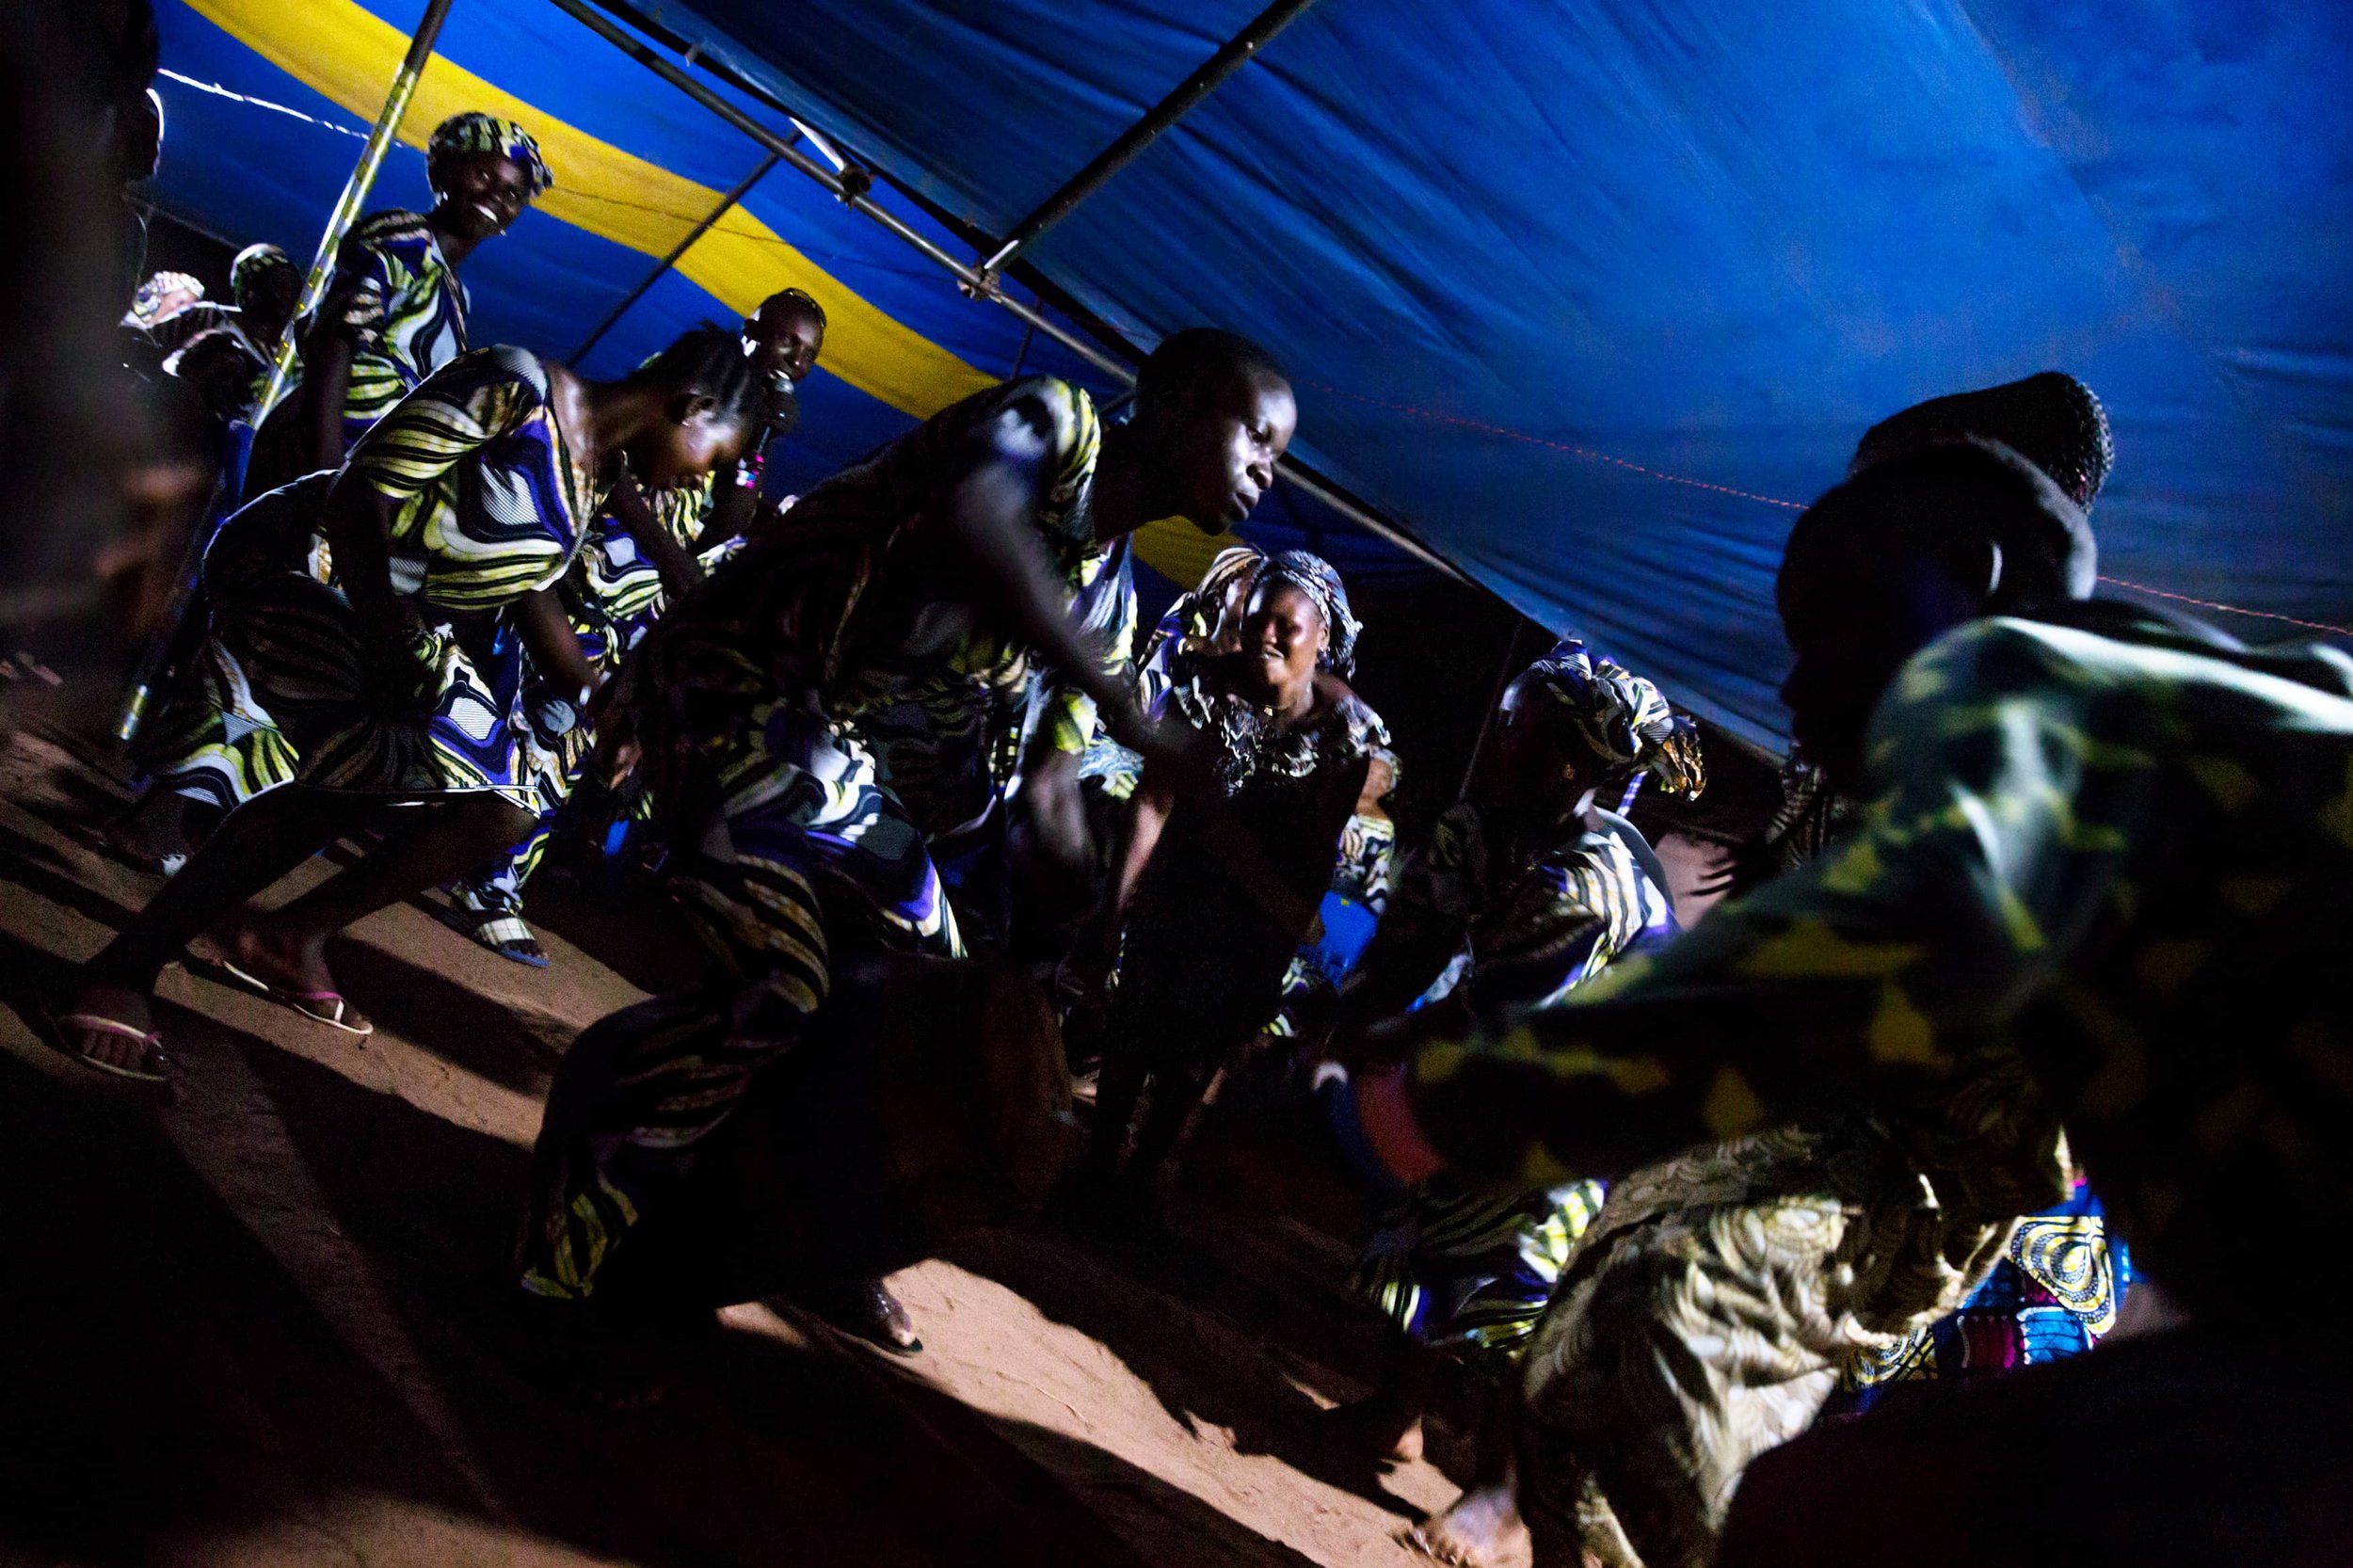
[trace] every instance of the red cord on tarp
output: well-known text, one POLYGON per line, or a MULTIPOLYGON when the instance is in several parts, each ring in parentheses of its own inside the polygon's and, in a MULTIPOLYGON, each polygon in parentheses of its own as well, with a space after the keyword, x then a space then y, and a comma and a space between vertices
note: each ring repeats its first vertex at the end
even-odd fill
MULTIPOLYGON (((1737 497, 1792 511, 1803 511, 1806 504, 1662 471, 1609 454, 1455 415, 1371 397, 1311 380, 1302 380, 1301 384, 1366 405, 1577 456, 1667 482, 1737 497)), ((2229 614, 2278 621, 2299 628, 2342 636, 2353 636, 2353 628, 2302 619, 2279 613, 2256 610, 2161 589, 2104 574, 2099 581, 2148 595, 2229 614)))
POLYGON ((2253 617, 2279 621, 2303 629, 2343 636, 2353 636, 2353 628, 2302 619, 2282 614, 2250 609, 2160 589, 2127 580, 2103 575, 2099 581, 2162 599, 2183 602, 2202 608, 2253 617))

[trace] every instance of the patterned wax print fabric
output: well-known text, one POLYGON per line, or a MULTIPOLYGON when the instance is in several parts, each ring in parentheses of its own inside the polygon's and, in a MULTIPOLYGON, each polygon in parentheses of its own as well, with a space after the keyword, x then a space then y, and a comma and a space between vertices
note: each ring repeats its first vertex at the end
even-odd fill
MULTIPOLYGON (((476 936, 491 946, 535 938, 521 919, 523 887, 543 860, 552 837, 556 813, 572 795, 596 743, 571 695, 556 691, 547 683, 530 680, 526 691, 529 764, 542 809, 530 833, 506 855, 448 888, 453 906, 470 917, 476 936)), ((556 585, 568 621, 592 669, 609 678, 659 617, 667 602, 660 572, 609 510, 596 518, 572 566, 556 585)), ((695 481, 653 490, 646 498, 654 519, 690 552, 700 542, 713 509, 713 476, 707 474, 695 481)), ((648 805, 640 795, 635 811, 648 805)))
MULTIPOLYGON (((405 209, 372 214, 354 227, 341 244, 329 287, 315 313, 293 328, 308 353, 320 333, 345 337, 354 349, 343 417, 345 451, 423 380, 468 350, 469 296, 454 266, 446 260, 424 216, 405 209)), ((258 436, 247 490, 248 498, 296 478, 311 466, 308 404, 289 390, 258 436)))
POLYGON ((1917 1228, 1878 1198, 1907 1168, 1893 1145, 1783 1130, 1642 1168, 1616 1183, 1575 1247, 1523 1352, 1519 1502, 1541 1562, 1597 1561, 1609 1568, 1704 1568, 1711 1560, 1740 1476, 1757 1456, 1801 1434, 1817 1419, 1849 1358, 1884 1351, 1900 1337, 1872 1324, 1885 1254, 1912 1246, 1917 1228))
POLYGON ((2230 1321, 2335 1312, 2333 1293, 2279 1290, 2279 1258, 2345 1256, 2353 1228, 2353 997, 2338 984, 2353 911, 2353 658, 2322 645, 2250 651, 2216 633, 2114 604, 1972 622, 1939 640, 1901 671, 1872 721, 1873 796, 1859 832, 1831 856, 1723 905, 1673 948, 1631 963, 1570 1003, 1420 1054, 1409 1091, 1422 1127, 1468 1173, 1645 1154, 1868 1103, 1913 1149, 1929 1148, 1967 1198, 1999 1197, 2015 1154, 2041 1145, 2039 1179, 2008 1194, 2013 1217, 2065 1200, 2069 1191, 2054 1128, 2098 1180, 2107 1220, 2143 1267, 2192 1313, 2230 1321))
POLYGON ((1598 808, 1566 825, 1556 840, 1524 847, 1494 841, 1480 806, 1465 800, 1440 815, 1427 844, 1409 855, 1398 873, 1367 966, 1391 961, 1389 956, 1436 949, 1451 955, 1447 968, 1423 998, 1424 1004, 1455 996, 1480 1016, 1494 1016, 1504 1008, 1554 1003, 1635 945, 1662 942, 1676 933, 1672 904, 1646 841, 1626 819, 1598 808))
POLYGON ((566 570, 602 496, 592 476, 578 471, 553 413, 545 366, 527 351, 498 347, 460 357, 406 400, 353 450, 342 481, 370 484, 392 505, 391 572, 394 591, 416 610, 414 683, 406 711, 386 712, 363 674, 356 629, 323 533, 325 504, 335 475, 316 474, 252 502, 223 525, 205 559, 205 589, 214 606, 214 634, 204 648, 207 724, 169 776, 180 792, 231 801, 286 773, 312 787, 408 798, 456 792, 494 791, 536 814, 520 645, 504 610, 525 593, 549 585, 566 570))
POLYGON ((1824 1414, 1833 1416, 1860 1413, 1903 1384, 1927 1380, 1963 1381, 2073 1356, 2090 1349, 2113 1328, 2131 1282, 2129 1248, 2106 1234, 2105 1212, 2088 1184, 2079 1181, 2068 1201, 2020 1220, 1989 1275, 1953 1312, 1887 1346, 1855 1355, 1843 1367, 1839 1392, 1824 1414))
MULTIPOLYGON (((1672 904, 1637 829, 1613 814, 1598 811, 1564 825, 1555 838, 1527 846, 1495 843, 1478 804, 1465 800, 1441 816, 1427 844, 1407 856, 1363 968, 1370 974, 1452 954, 1417 1006, 1454 999, 1479 1016, 1496 1016, 1505 1008, 1557 1000, 1628 952, 1675 936, 1672 904)), ((1409 1192, 1388 1215, 1357 1266, 1356 1287, 1405 1333, 1439 1348, 1520 1351, 1542 1315, 1576 1243, 1592 1224, 1605 1199, 1602 1182, 1583 1180, 1494 1192, 1469 1191, 1442 1175, 1409 1192)))
MULTIPOLYGON (((1126 553, 1094 539, 1091 487, 1101 430, 1087 394, 1055 378, 1032 377, 974 395, 799 499, 771 540, 744 549, 714 580, 694 630, 678 632, 681 666, 670 712, 715 705, 704 683, 743 684, 746 668, 769 670, 776 689, 808 693, 823 714, 854 727, 898 803, 928 834, 952 831, 983 814, 1012 773, 1034 664, 1011 626, 997 624, 969 601, 970 577, 917 525, 939 488, 979 454, 994 450, 1039 467, 1047 495, 1035 520, 1040 542, 1078 615, 1096 585, 1117 584, 1126 553)), ((1128 649, 1115 630, 1105 645, 1105 673, 1123 670, 1128 649)), ((1082 713, 1070 726, 1082 735, 1091 726, 1082 713)))
POLYGON ((530 194, 535 198, 553 187, 554 178, 537 141, 520 122, 476 110, 451 115, 436 127, 427 144, 428 159, 437 159, 456 154, 488 154, 504 157, 522 168, 530 194))
POLYGON ((622 1035, 587 1081, 558 1073, 558 1091, 584 1105, 578 1132, 539 1150, 541 1176, 522 1257, 522 1288, 557 1298, 586 1297, 615 1242, 675 1184, 701 1140, 728 1115, 759 1069, 787 1054, 828 992, 837 957, 864 946, 957 957, 964 947, 920 824, 953 812, 921 789, 968 789, 972 781, 925 760, 971 759, 1028 689, 1030 652, 1017 632, 969 600, 970 575, 959 553, 923 525, 940 495, 975 464, 994 460, 1032 465, 1041 480, 1033 538, 1072 601, 1102 573, 1110 552, 1095 538, 1092 499, 1100 432, 1092 400, 1065 382, 1036 376, 974 395, 800 499, 777 535, 747 548, 645 638, 623 678, 651 791, 670 828, 673 888, 720 962, 721 980, 709 994, 611 1019, 622 1035))
POLYGON ((356 349, 344 410, 345 442, 353 443, 428 376, 467 350, 468 294, 423 216, 394 210, 372 216, 355 228, 339 248, 337 268, 311 331, 328 330, 349 338, 356 349))
MULTIPOLYGON (((1179 594, 1137 648, 1132 683, 1140 711, 1155 722, 1165 714, 1171 691, 1199 675, 1202 645, 1216 632, 1225 606, 1236 585, 1253 577, 1266 556, 1253 546, 1240 545, 1221 550, 1197 585, 1179 594)), ((1141 776, 1141 756, 1097 730, 1082 753, 1081 776, 1106 797, 1122 802, 1130 799, 1141 776)), ((1134 615, 1132 593, 1128 610, 1134 615)))
POLYGON ((1517 1354, 1524 1349, 1576 1245, 1604 1203, 1605 1189, 1596 1181, 1572 1182, 1523 1192, 1478 1192, 1460 1189, 1441 1176, 1420 1185, 1385 1216, 1356 1266, 1353 1288, 1409 1337, 1436 1349, 1517 1354))
POLYGON ((149 323, 144 329, 155 354, 167 360, 201 332, 236 326, 239 314, 235 308, 201 298, 149 323))

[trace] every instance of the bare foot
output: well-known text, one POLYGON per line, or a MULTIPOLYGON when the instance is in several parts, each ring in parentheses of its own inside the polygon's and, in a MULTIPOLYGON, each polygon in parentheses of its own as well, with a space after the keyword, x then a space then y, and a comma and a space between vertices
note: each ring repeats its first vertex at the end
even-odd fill
MULTIPOLYGON (((142 1041, 117 1032, 60 1022, 61 1042, 69 1051, 90 1063, 126 1072, 140 1071, 149 1065, 148 1048, 142 1041)), ((65 1015, 85 1015, 108 1019, 145 1032, 152 1029, 150 997, 144 992, 122 985, 90 984, 81 990, 65 1015)))
POLYGON ((288 938, 260 920, 240 917, 219 931, 216 939, 226 955, 238 967, 272 985, 290 990, 325 992, 335 990, 335 983, 324 961, 324 943, 288 938))
POLYGON ((1514 1489, 1507 1485, 1492 1485, 1465 1493, 1449 1508, 1405 1533, 1405 1542, 1439 1561, 1460 1568, 1494 1568, 1526 1539, 1527 1531, 1517 1509, 1514 1489))

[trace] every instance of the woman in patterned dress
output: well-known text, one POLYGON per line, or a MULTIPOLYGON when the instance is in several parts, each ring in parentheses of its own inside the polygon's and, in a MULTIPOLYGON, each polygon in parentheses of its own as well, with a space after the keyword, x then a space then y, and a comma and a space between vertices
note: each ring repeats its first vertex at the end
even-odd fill
MULTIPOLYGON (((533 136, 513 122, 472 111, 452 117, 437 129, 428 146, 428 172, 437 201, 430 214, 391 209, 360 219, 342 241, 328 291, 314 314, 291 326, 301 352, 295 380, 262 422, 247 462, 243 496, 248 503, 310 472, 339 469, 347 447, 428 376, 467 349, 467 294, 455 269, 478 245, 504 232, 553 179, 533 136)), ((202 726, 202 716, 165 712, 142 738, 139 761, 153 781, 135 807, 102 828, 108 847, 142 867, 169 872, 190 853, 189 806, 232 810, 285 776, 270 759, 228 748, 206 753, 208 765, 181 770, 173 749, 184 722, 202 726)), ((285 282, 271 274, 293 269, 275 247, 252 247, 238 255, 235 285, 283 293, 285 282)), ((257 398, 268 386, 267 364, 258 376, 257 398)))
MULTIPOLYGON (((598 1052, 574 1054, 560 1067, 536 1152, 537 1190, 521 1238, 516 1283, 544 1312, 549 1335, 589 1333, 603 1272, 648 1216, 658 1212, 762 1069, 788 1057, 828 994, 838 965, 862 951, 960 956, 964 945, 927 847, 925 824, 950 819, 974 786, 965 760, 980 755, 980 789, 1000 788, 1012 761, 983 744, 1042 658, 1131 745, 1166 756, 1117 676, 1127 651, 1093 646, 1071 624, 1071 605, 1102 576, 1114 544, 1151 518, 1182 515, 1209 533, 1244 520, 1267 486, 1297 419, 1289 386, 1260 349, 1228 333, 1194 328, 1166 339, 1143 367, 1131 423, 1106 430, 1083 391, 1037 376, 975 394, 812 491, 650 634, 624 672, 607 723, 624 722, 673 843, 673 885, 718 962, 707 987, 608 1018, 598 1052)), ((878 1281, 856 1282, 875 1336, 907 1350, 914 1336, 878 1281)))
POLYGON ((480 245, 504 232, 554 181, 535 138, 520 123, 469 111, 443 120, 427 143, 427 171, 436 204, 424 215, 397 208, 367 216, 348 231, 337 253, 334 275, 317 310, 300 325, 303 381, 270 412, 257 437, 245 492, 248 500, 312 472, 338 469, 349 446, 423 380, 468 348, 468 295, 456 270, 480 245))
MULTIPOLYGON (((826 322, 823 308, 804 291, 789 289, 772 296, 743 324, 743 343, 752 371, 768 390, 761 426, 747 439, 741 458, 691 481, 645 493, 629 481, 617 485, 557 594, 600 685, 666 610, 740 547, 742 533, 758 519, 762 457, 767 442, 797 424, 794 384, 816 367, 826 322)), ((593 728, 554 693, 531 705, 552 723, 536 723, 542 809, 531 833, 505 855, 451 887, 447 923, 496 953, 530 967, 546 967, 546 953, 522 918, 523 888, 546 854, 557 812, 570 797, 595 745, 593 728)))
POLYGON ((216 630, 205 655, 220 673, 214 690, 251 699, 248 710, 221 712, 222 727, 291 761, 292 781, 236 810, 190 863, 85 970, 79 999, 59 1024, 69 1048, 95 1067, 152 1080, 163 1072, 147 1000, 157 972, 188 940, 221 920, 219 967, 236 981, 336 1028, 363 1034, 370 1028, 337 993, 323 958, 327 937, 368 913, 433 885, 523 834, 536 810, 522 710, 522 650, 584 687, 587 666, 552 592, 615 478, 625 467, 657 485, 683 480, 736 455, 760 393, 734 336, 712 328, 688 338, 623 382, 595 384, 517 348, 486 349, 453 360, 364 437, 341 473, 313 475, 256 501, 225 524, 205 560, 216 630), (352 868, 269 916, 234 914, 244 901, 369 817, 368 806, 404 806, 386 842, 352 868))
MULTIPOLYGON (((1696 728, 1673 712, 1656 684, 1566 638, 1507 687, 1495 718, 1494 738, 1465 799, 1448 810, 1401 867, 1383 921, 1343 993, 1333 1033, 1342 1040, 1410 1009, 1472 1019, 1558 1000, 1624 954, 1669 940, 1676 930, 1664 871, 1638 828, 1597 802, 1621 800, 1629 783, 1645 775, 1688 799, 1705 787, 1696 728)), ((1416 1455, 1433 1352, 1462 1356, 1491 1380, 1473 1488, 1419 1529, 1419 1540, 1438 1556, 1482 1561, 1515 1527, 1513 1371, 1568 1256, 1604 1200, 1599 1182, 1568 1180, 1515 1192, 1473 1192, 1436 1177, 1403 1192, 1360 1262, 1357 1286, 1401 1331, 1389 1373, 1373 1398, 1335 1414, 1335 1432, 1360 1457, 1416 1455)), ((1344 1083, 1329 1086, 1344 1129, 1350 1102, 1344 1083)))
POLYGON ((1236 651, 1209 659, 1167 695, 1171 722, 1197 733, 1212 760, 1216 793, 1179 805, 1172 780, 1146 764, 1125 855, 1091 942, 1097 966, 1118 953, 1089 1169, 1096 1180, 1142 1192, 1176 1141, 1216 1070, 1276 1015, 1286 969, 1332 876, 1337 841, 1362 790, 1372 754, 1388 740, 1378 714, 1344 687, 1318 680, 1319 672, 1349 669, 1358 629, 1336 571, 1306 552, 1283 552, 1263 561, 1252 582, 1236 651), (1137 1105, 1148 1080, 1153 1092, 1131 1155, 1123 1161, 1137 1105))

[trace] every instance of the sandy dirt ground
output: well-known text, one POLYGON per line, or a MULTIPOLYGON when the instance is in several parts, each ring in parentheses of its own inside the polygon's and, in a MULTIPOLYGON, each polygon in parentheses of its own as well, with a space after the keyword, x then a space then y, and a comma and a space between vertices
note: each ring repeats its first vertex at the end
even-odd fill
MULTIPOLYGON (((174 968, 157 1013, 179 1075, 171 1103, 115 1088, 42 1044, 40 1007, 152 889, 152 881, 84 846, 72 826, 106 807, 112 786, 56 743, 20 731, 0 758, 0 1565, 948 1564, 1422 1563, 1396 1536, 1457 1488, 1429 1463, 1381 1475, 1339 1473, 1312 1436, 1317 1409, 1364 1392, 1378 1337, 1340 1295, 1345 1248, 1267 1216, 1180 1202, 1164 1232, 1116 1234, 1059 1224, 982 1233, 895 1278, 928 1348, 904 1362, 850 1343, 788 1309, 730 1307, 668 1404, 635 1416, 576 1409, 541 1395, 487 1348, 479 1306, 506 1251, 548 1075, 580 1028, 684 972, 691 954, 660 911, 550 884, 533 908, 554 966, 530 971, 464 942, 414 905, 387 910, 346 934, 330 959, 379 1032, 360 1041, 174 968)), ((328 872, 314 860, 279 897, 328 872)), ((1433 1445, 1461 1473, 1459 1442, 1433 1445)))

